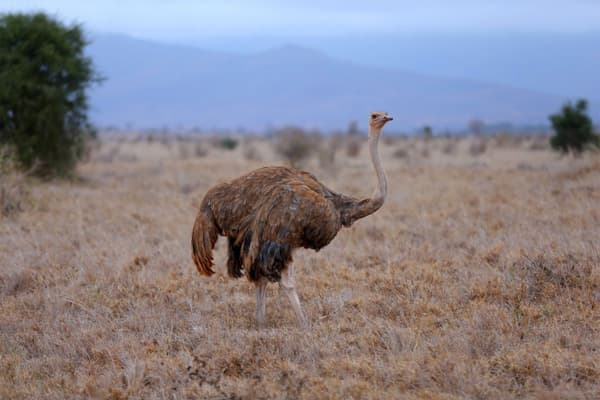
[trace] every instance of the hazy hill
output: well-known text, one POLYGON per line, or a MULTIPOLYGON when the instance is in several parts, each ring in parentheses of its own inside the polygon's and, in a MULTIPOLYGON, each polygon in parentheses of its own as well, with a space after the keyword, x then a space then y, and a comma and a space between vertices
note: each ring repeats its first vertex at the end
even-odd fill
POLYGON ((233 52, 251 52, 280 46, 283 40, 306 47, 319 49, 336 58, 349 60, 368 65, 391 68, 401 68, 429 75, 461 78, 502 84, 570 97, 584 97, 598 99, 600 95, 600 31, 580 33, 539 32, 422 33, 351 35, 320 37, 291 37, 284 39, 276 37, 256 36, 221 38, 197 38, 193 44, 202 48, 233 52))
POLYGON ((357 119, 362 123, 370 109, 383 109, 397 116, 397 128, 409 129, 426 124, 439 128, 461 128, 471 117, 490 122, 509 121, 516 124, 531 124, 546 123, 548 114, 556 109, 565 99, 560 96, 505 86, 472 81, 422 75, 403 70, 360 65, 331 58, 322 53, 297 46, 287 46, 264 52, 249 54, 231 54, 202 50, 197 48, 148 42, 118 35, 95 35, 89 50, 107 81, 92 93, 93 118, 99 124, 132 124, 137 127, 169 127, 236 128, 241 127, 258 129, 292 123, 309 127, 332 128, 345 127, 350 120, 357 119))

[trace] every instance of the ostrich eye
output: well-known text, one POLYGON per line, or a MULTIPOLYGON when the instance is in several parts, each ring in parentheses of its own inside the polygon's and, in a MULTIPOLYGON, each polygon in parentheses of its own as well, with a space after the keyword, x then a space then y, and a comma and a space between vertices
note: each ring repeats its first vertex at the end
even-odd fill
POLYGON ((377 117, 377 115, 376 114, 372 114, 371 117, 372 119, 376 119, 377 117))

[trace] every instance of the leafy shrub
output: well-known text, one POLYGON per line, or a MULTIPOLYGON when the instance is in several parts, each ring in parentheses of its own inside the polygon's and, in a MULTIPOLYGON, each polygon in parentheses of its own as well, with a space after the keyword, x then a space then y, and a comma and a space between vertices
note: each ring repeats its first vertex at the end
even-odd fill
POLYGON ((574 106, 569 101, 564 105, 559 113, 553 114, 549 117, 555 133, 550 140, 550 144, 553 149, 566 153, 572 151, 577 154, 582 152, 584 148, 590 145, 600 146, 600 137, 593 132, 593 126, 591 118, 587 114, 587 103, 584 99, 580 99, 574 106))
POLYGON ((287 127, 274 132, 275 144, 275 149, 278 154, 287 161, 289 162, 292 167, 297 167, 301 162, 309 157, 315 150, 315 142, 303 129, 296 127, 287 127))
POLYGON ((88 107, 86 91, 90 85, 100 80, 93 68, 92 60, 84 55, 84 49, 87 43, 80 25, 66 26, 42 13, 32 14, 8 14, 0 16, 0 143, 9 144, 14 147, 17 160, 21 167, 29 168, 38 163, 35 173, 42 175, 64 175, 72 171, 77 161, 83 156, 86 138, 94 135, 86 114, 88 107))
POLYGON ((239 144, 237 139, 236 139, 232 137, 226 136, 218 139, 216 142, 217 147, 228 150, 234 150, 238 145, 239 144))

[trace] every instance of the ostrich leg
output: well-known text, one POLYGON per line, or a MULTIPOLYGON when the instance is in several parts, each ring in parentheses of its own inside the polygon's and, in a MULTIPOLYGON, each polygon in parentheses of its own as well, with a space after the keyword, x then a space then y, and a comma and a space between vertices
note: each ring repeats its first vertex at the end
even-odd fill
POLYGON ((294 268, 292 263, 282 272, 280 283, 279 281, 280 290, 284 291, 287 296, 299 322, 303 327, 308 328, 309 326, 308 321, 305 316, 302 309, 296 290, 295 285, 295 281, 294 268))
POLYGON ((266 288, 268 281, 264 278, 259 280, 256 284, 257 287, 256 292, 256 318, 257 324, 259 328, 265 328, 265 304, 266 288))

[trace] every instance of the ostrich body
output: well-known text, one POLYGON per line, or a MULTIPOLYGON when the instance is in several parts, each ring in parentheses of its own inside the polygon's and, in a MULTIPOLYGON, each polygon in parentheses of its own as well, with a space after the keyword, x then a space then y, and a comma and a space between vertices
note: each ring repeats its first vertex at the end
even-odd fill
POLYGON ((361 200, 335 192, 321 183, 310 173, 286 167, 266 167, 255 170, 232 181, 214 186, 205 195, 195 221, 192 234, 192 258, 200 274, 208 276, 213 274, 212 251, 219 235, 228 237, 228 276, 239 278, 245 274, 250 281, 256 284, 257 309, 256 316, 259 327, 265 326, 265 290, 268 282, 279 282, 280 289, 286 293, 301 325, 308 325, 296 293, 292 255, 293 249, 300 247, 319 250, 331 242, 342 226, 349 227, 357 220, 373 213, 382 206, 387 192, 387 181, 381 165, 378 150, 378 143, 383 126, 393 118, 382 112, 373 112, 369 120, 369 146, 371 158, 377 178, 377 186, 371 198, 361 200))

